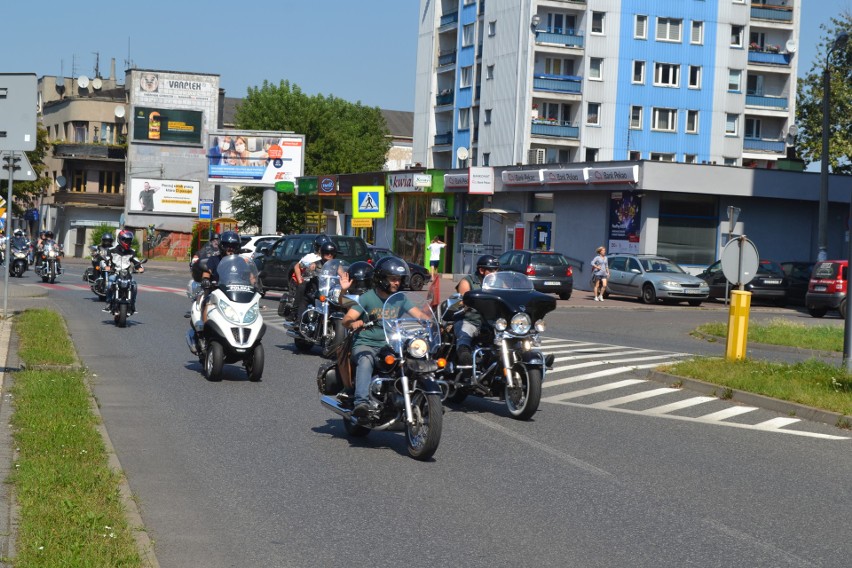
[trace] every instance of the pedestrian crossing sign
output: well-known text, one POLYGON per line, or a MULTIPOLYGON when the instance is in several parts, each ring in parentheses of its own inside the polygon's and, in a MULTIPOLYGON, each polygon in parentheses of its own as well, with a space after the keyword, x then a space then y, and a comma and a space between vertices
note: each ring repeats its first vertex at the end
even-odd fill
POLYGON ((385 218, 385 210, 384 186, 354 186, 352 190, 353 208, 353 218, 385 218))

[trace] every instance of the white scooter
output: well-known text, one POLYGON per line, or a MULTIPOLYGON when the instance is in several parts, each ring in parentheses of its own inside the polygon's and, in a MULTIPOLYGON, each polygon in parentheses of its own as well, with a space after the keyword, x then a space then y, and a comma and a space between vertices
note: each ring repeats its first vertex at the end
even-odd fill
POLYGON ((222 258, 217 268, 219 280, 204 302, 202 286, 193 280, 189 282, 187 294, 193 301, 190 313, 191 326, 185 337, 190 351, 198 356, 208 380, 217 381, 222 379, 223 364, 242 361, 250 381, 260 381, 264 366, 264 350, 261 340, 266 330, 260 310, 259 301, 261 297, 257 289, 258 273, 254 262, 237 255, 230 255, 222 258), (201 320, 203 309, 209 310, 206 323, 201 320))

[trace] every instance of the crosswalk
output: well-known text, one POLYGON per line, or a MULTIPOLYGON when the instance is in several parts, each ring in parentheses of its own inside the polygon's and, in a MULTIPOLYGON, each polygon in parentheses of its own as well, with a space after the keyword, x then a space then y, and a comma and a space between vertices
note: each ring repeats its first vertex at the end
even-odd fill
POLYGON ((544 338, 542 342, 542 351, 555 356, 553 369, 547 372, 543 387, 542 403, 574 406, 745 429, 833 440, 848 440, 848 437, 791 428, 794 425, 803 425, 803 421, 797 418, 779 416, 775 413, 754 407, 740 405, 711 396, 696 396, 694 392, 679 388, 661 387, 659 382, 647 379, 642 372, 666 364, 692 357, 690 353, 668 352, 614 345, 567 340, 555 338, 544 338))

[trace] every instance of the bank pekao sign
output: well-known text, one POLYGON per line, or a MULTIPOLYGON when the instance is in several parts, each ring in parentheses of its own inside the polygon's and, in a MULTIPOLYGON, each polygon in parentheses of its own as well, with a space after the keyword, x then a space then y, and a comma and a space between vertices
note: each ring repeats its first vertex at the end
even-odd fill
POLYGON ((430 174, 414 173, 404 173, 402 174, 391 174, 387 176, 387 185, 388 191, 392 193, 415 192, 422 192, 426 188, 431 187, 432 180, 430 174))
POLYGON ((503 171, 501 175, 504 185, 510 186, 551 185, 580 185, 603 184, 625 184, 638 182, 638 165, 632 166, 594 167, 567 169, 548 169, 503 171))

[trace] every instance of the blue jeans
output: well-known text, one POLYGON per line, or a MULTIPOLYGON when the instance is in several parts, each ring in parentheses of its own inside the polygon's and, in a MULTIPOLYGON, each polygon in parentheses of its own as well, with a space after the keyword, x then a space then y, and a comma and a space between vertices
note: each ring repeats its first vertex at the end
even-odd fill
POLYGON ((454 322, 454 332, 456 339, 456 344, 458 347, 465 346, 469 348, 472 347, 473 338, 479 335, 479 328, 473 323, 462 319, 454 322))
MULTIPOLYGON (((106 300, 108 304, 112 303, 114 294, 116 287, 115 281, 118 275, 112 272, 109 277, 108 291, 106 300)), ((134 279, 131 283, 131 305, 135 307, 135 305, 137 294, 137 284, 134 279)))
POLYGON ((355 367, 355 404, 365 403, 369 401, 369 390, 375 364, 378 349, 364 345, 353 347, 351 358, 355 367))

